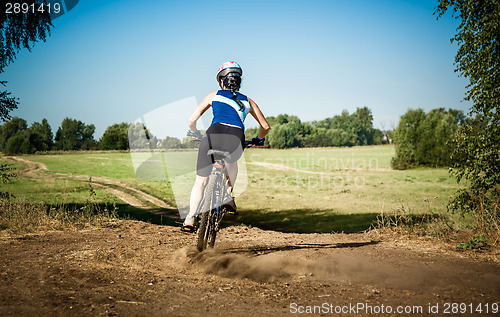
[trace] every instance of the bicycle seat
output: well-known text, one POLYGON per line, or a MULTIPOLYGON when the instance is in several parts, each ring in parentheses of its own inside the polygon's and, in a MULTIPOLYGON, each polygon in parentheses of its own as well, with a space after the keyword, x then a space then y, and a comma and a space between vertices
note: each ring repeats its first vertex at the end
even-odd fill
POLYGON ((228 160, 232 157, 231 156, 230 152, 226 151, 223 151, 215 150, 212 149, 207 152, 207 156, 213 156, 215 161, 220 160, 228 160))

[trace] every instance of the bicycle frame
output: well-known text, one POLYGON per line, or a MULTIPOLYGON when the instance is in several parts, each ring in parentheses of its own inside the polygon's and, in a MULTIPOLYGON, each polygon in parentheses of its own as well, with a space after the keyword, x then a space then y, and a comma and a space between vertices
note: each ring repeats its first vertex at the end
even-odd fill
POLYGON ((214 247, 216 235, 220 228, 220 224, 225 213, 225 208, 223 208, 224 198, 226 194, 228 178, 224 158, 220 158, 215 160, 205 191, 204 196, 197 211, 197 218, 201 218, 198 224, 198 232, 197 249, 200 251, 204 250, 207 246, 214 247))
MULTIPOLYGON (((227 185, 232 185, 227 173, 225 164, 227 159, 230 159, 231 155, 228 151, 209 150, 207 155, 212 157, 213 167, 206 186, 204 194, 197 211, 196 216, 199 221, 197 225, 197 247, 198 251, 202 251, 208 247, 214 247, 217 232, 219 231, 221 222, 226 210, 223 206, 225 198, 227 194, 227 185)), ((251 141, 245 141, 245 147, 250 145, 251 141)))
MULTIPOLYGON (((214 194, 216 197, 215 204, 217 212, 217 218, 219 218, 220 212, 221 207, 223 203, 224 194, 226 190, 226 183, 221 180, 227 177, 227 173, 225 167, 225 163, 222 159, 222 161, 214 163, 214 167, 209 177, 216 177, 216 186, 214 194)), ((206 208, 205 204, 206 192, 206 187, 205 192, 203 197, 199 205, 196 213, 196 217, 199 217, 203 213, 205 213, 201 210, 205 207, 206 208)), ((209 211, 211 210, 206 210, 209 211)))

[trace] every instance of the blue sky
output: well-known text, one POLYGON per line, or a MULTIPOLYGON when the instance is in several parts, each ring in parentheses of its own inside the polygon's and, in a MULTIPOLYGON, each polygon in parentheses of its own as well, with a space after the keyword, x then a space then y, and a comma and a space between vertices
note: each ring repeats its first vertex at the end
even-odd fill
MULTIPOLYGON (((324 1, 181 1, 81 0, 74 9, 53 21, 52 33, 45 43, 37 43, 31 52, 21 50, 15 62, 6 68, 0 79, 9 81, 7 89, 20 98, 21 106, 10 114, 26 119, 30 123, 47 118, 53 129, 57 129, 66 116, 96 125, 96 139, 100 138, 106 127, 114 123, 131 122, 164 105, 194 96, 198 102, 208 93, 218 88, 215 78, 217 68, 226 60, 235 60, 243 67, 244 75, 241 91, 256 101, 266 116, 288 113, 299 116, 303 121, 319 120, 339 114, 345 109, 352 113, 358 107, 368 107, 373 111, 375 127, 391 128, 408 108, 421 107, 427 111, 437 107, 449 107, 468 111, 470 104, 462 101, 468 80, 458 77, 453 64, 457 48, 450 40, 456 32, 458 21, 448 15, 437 21, 433 13, 438 2, 429 0, 411 1, 384 0, 324 1)), ((182 136, 187 128, 187 117, 194 108, 171 106, 172 116, 163 112, 165 126, 177 124, 185 117, 185 121, 176 128, 182 136)), ((256 126, 254 119, 249 118, 246 126, 256 126)))

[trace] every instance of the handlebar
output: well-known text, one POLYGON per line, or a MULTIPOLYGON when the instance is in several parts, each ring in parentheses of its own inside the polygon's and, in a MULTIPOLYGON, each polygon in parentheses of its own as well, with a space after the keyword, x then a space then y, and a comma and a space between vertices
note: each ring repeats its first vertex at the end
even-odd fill
POLYGON ((244 148, 251 147, 255 147, 257 146, 253 144, 251 140, 245 140, 245 141, 244 145, 245 144, 244 148))

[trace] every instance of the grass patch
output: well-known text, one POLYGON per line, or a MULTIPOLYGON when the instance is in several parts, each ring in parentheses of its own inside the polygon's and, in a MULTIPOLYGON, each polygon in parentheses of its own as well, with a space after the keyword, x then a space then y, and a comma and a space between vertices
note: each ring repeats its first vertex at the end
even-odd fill
MULTIPOLYGON (((24 178, 18 178, 5 186, 10 193, 14 195, 14 201, 19 201, 42 202, 48 205, 54 206, 63 205, 82 205, 89 197, 89 184, 84 182, 73 180, 69 180, 57 178, 36 179, 24 178)), ((111 204, 120 202, 116 197, 104 191, 97 188, 93 188, 95 194, 93 199, 98 203, 111 204)))
POLYGON ((262 210, 279 211, 285 206, 292 206, 297 209, 312 209, 341 214, 366 213, 380 213, 381 209, 394 210, 404 204, 408 206, 417 214, 426 212, 426 201, 432 201, 432 209, 445 209, 450 197, 459 188, 454 179, 450 178, 447 169, 422 168, 414 170, 397 171, 390 168, 390 160, 393 154, 393 146, 370 146, 365 147, 316 149, 274 150, 250 149, 246 151, 247 169, 249 177, 247 191, 237 199, 240 205, 251 210, 262 210), (275 166, 261 166, 265 163, 275 164, 275 166))
POLYGON ((456 248, 457 251, 469 250, 480 251, 486 251, 490 249, 490 247, 487 242, 485 237, 483 235, 479 235, 470 240, 469 241, 460 243, 456 248))
POLYGON ((447 212, 446 209, 442 210, 434 210, 427 208, 425 213, 415 213, 408 207, 403 205, 390 212, 382 212, 378 215, 373 228, 382 231, 388 230, 400 234, 405 235, 410 238, 418 236, 423 237, 435 238, 443 240, 455 239, 456 234, 461 231, 468 232, 473 230, 473 218, 447 212))
MULTIPOLYGON (((168 202, 173 206, 175 199, 170 184, 167 180, 151 181, 145 181, 137 177, 134 170, 130 153, 124 152, 107 152, 103 153, 99 152, 81 152, 79 153, 60 155, 35 155, 25 156, 27 159, 45 164, 50 172, 72 175, 83 175, 87 177, 106 177, 118 180, 123 183, 143 191, 151 195, 168 202)), ((164 171, 159 171, 162 177, 157 178, 164 178, 164 171)))
POLYGON ((100 205, 90 201, 78 208, 71 208, 65 205, 55 206, 47 205, 41 202, 37 202, 17 201, 13 202, 6 200, 0 200, 0 228, 12 234, 22 234, 32 232, 47 230, 55 230, 78 229, 95 226, 112 226, 116 217, 115 210, 111 209, 107 206, 100 205))

